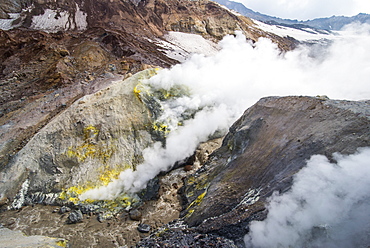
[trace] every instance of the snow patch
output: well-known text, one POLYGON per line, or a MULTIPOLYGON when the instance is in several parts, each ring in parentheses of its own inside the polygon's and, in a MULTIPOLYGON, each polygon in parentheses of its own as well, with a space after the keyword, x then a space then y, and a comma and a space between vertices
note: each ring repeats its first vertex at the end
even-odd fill
POLYGON ((286 37, 288 36, 300 41, 310 41, 326 39, 331 40, 335 39, 338 37, 338 33, 331 33, 323 31, 324 32, 319 32, 313 29, 307 28, 298 29, 277 25, 270 25, 253 19, 253 21, 256 25, 256 26, 264 31, 276 34, 277 35, 282 37, 286 37))
POLYGON ((76 3, 76 11, 74 15, 66 11, 62 11, 56 10, 46 9, 43 15, 33 16, 32 21, 31 28, 44 31, 51 32, 55 32, 59 31, 75 29, 80 30, 85 30, 87 27, 87 14, 83 12, 79 9, 78 5, 76 3))
POLYGON ((177 32, 170 31, 169 33, 163 36, 163 40, 158 39, 154 42, 161 47, 168 57, 176 60, 180 62, 183 62, 193 54, 202 54, 208 56, 216 54, 220 49, 219 45, 211 41, 205 39, 200 35, 177 32))
POLYGON ((13 21, 14 21, 20 17, 20 13, 9 13, 10 19, 0 19, 0 29, 5 30, 9 30, 15 27, 17 27, 11 23, 13 23, 13 21))
POLYGON ((29 185, 29 181, 27 178, 23 183, 20 190, 16 196, 15 199, 9 208, 10 209, 20 209, 23 205, 24 204, 26 195, 28 191, 29 185))

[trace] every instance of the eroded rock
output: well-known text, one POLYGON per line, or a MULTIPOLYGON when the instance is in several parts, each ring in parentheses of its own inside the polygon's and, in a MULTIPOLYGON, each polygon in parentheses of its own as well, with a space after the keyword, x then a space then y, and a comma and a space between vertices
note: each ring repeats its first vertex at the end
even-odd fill
MULTIPOLYGON (((1 173, 1 183, 2 195, 13 198, 26 178, 29 183, 26 192, 58 192, 67 189, 64 195, 60 195, 59 199, 72 201, 84 187, 88 187, 87 182, 95 182, 99 185, 111 180, 127 167, 133 167, 142 161, 141 151, 153 142, 151 135, 151 119, 149 110, 136 96, 133 91, 134 87, 142 80, 156 73, 154 69, 137 74, 125 81, 118 81, 109 87, 94 94, 86 96, 80 101, 74 104, 46 126, 15 156, 10 164, 1 173)), ((40 203, 46 199, 42 194, 36 197, 40 203)))
POLYGON ((360 101, 356 102, 329 100, 310 97, 270 97, 262 99, 246 111, 242 117, 231 127, 229 132, 223 141, 222 147, 212 154, 208 163, 194 174, 186 179, 183 196, 186 205, 182 215, 185 219, 185 223, 202 233, 215 233, 234 240, 243 245, 242 238, 250 221, 264 219, 266 215, 265 207, 266 199, 275 191, 284 192, 290 188, 292 181, 292 176, 305 166, 306 160, 315 154, 321 154, 327 156, 331 161, 333 152, 348 154, 355 153, 358 147, 370 146, 370 101, 360 101))

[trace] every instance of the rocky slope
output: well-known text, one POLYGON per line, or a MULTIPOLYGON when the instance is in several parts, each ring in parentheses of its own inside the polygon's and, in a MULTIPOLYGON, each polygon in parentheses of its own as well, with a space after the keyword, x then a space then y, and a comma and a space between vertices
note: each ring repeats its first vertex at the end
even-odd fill
MULTIPOLYGON (((291 187, 293 175, 301 169, 312 155, 321 154, 332 160, 333 153, 352 154, 360 147, 370 146, 370 101, 355 102, 330 100, 324 98, 300 97, 270 97, 262 99, 246 111, 242 117, 231 127, 220 148, 213 153, 206 165, 184 180, 185 186, 181 189, 184 206, 182 213, 182 220, 191 230, 201 233, 215 234, 235 241, 238 246, 244 247, 242 239, 248 230, 248 223, 254 220, 263 220, 266 216, 266 199, 275 191, 282 193, 287 191, 291 187)), ((149 244, 154 241, 149 239, 142 244, 149 244)), ((152 239, 157 240, 154 234, 152 239)))
MULTIPOLYGON (((68 239, 73 246, 85 245, 115 247, 127 244, 132 246, 142 238, 136 247, 155 247, 159 244, 165 247, 172 247, 176 244, 182 246, 197 247, 201 245, 205 247, 244 247, 242 238, 248 231, 248 224, 253 220, 262 220, 267 216, 266 205, 267 198, 275 191, 283 193, 291 188, 293 175, 304 167, 308 158, 316 154, 322 154, 333 160, 332 153, 352 154, 360 147, 369 146, 370 111, 369 101, 361 101, 357 102, 330 100, 324 97, 271 97, 263 99, 247 110, 241 118, 231 127, 220 148, 212 153, 205 165, 198 170, 185 172, 180 168, 161 178, 159 196, 139 207, 140 217, 134 217, 134 212, 122 211, 113 217, 105 220, 97 213, 84 214, 83 221, 74 225, 68 225, 68 214, 57 209, 51 214, 55 207, 29 206, 19 211, 1 212, 3 226, 17 229, 33 235, 47 235, 68 239), (136 229, 139 223, 151 224, 152 234, 146 238, 147 234, 140 233, 136 229), (88 243, 80 243, 80 236, 89 237, 90 233, 89 229, 94 234, 88 243), (177 199, 178 188, 182 199, 182 207, 177 199), (176 220, 170 224, 161 226, 172 220, 176 220), (181 219, 177 219, 182 208, 181 219), (171 215, 169 210, 175 210, 171 215)), ((211 153, 216 146, 208 146, 202 154, 211 153)), ((94 136, 94 131, 92 135, 97 145, 106 141, 94 136)), ((90 100, 85 102, 73 105, 81 109, 90 100)), ((80 175, 71 178, 78 181, 85 177, 80 175)), ((203 155, 199 155, 198 160, 204 162, 203 155)), ((30 147, 35 141, 31 141, 25 148, 30 147)), ((71 114, 77 110, 71 106, 71 114)), ((105 121, 100 127, 106 127, 105 121)), ((41 166, 42 162, 34 165, 41 166)), ((46 133, 52 134, 45 129, 46 133)))
MULTIPOLYGON (((209 45, 211 50, 217 46, 212 43, 237 30, 242 30, 248 39, 256 40, 259 36, 266 36, 275 40, 281 48, 287 49, 294 44, 290 41, 254 28, 250 19, 238 16, 210 1, 108 1, 104 0, 94 1, 67 0, 63 1, 33 0, 26 1, 10 0, 0 2, 0 45, 0 182, 1 186, 0 201, 3 210, 11 208, 20 209, 25 205, 38 203, 49 204, 74 204, 76 195, 85 189, 106 184, 126 168, 133 167, 142 160, 141 151, 155 140, 162 139, 158 133, 158 127, 154 125, 153 110, 141 102, 134 90, 136 85, 154 71, 131 76, 138 72, 151 67, 169 67, 179 62, 172 54, 181 53, 180 59, 190 55, 194 48, 182 44, 182 40, 168 31, 185 32, 199 35, 198 40, 209 45), (124 77, 130 80, 123 82, 124 77)), ((4 212, 3 224, 14 229, 21 230, 30 235, 47 235, 67 237, 71 244, 79 246, 78 240, 82 229, 65 226, 69 215, 63 214, 61 223, 59 214, 50 217, 50 209, 37 206, 37 210, 31 209, 17 213, 4 212)), ((151 225, 157 227, 178 217, 180 209, 175 191, 183 182, 174 180, 163 184, 164 192, 157 203, 144 205, 141 218, 151 225), (174 208, 173 214, 162 209, 174 208)), ((140 238, 136 220, 122 228, 120 219, 109 231, 101 236, 109 236, 118 231, 132 235, 115 237, 113 245, 134 245, 140 238)), ((85 220, 85 224, 92 225, 92 230, 100 230, 103 226, 95 223, 96 218, 92 218, 92 222, 85 220)), ((96 245, 100 242, 91 237, 91 245, 96 245)), ((123 201, 121 209, 127 207, 130 201, 123 201)), ((203 163, 206 155, 199 155, 203 163)), ((110 217, 102 216, 100 220, 110 217)))
MULTIPOLYGON (((219 147, 220 139, 212 140, 201 145, 195 155, 175 165, 177 170, 165 171, 150 182, 148 187, 137 195, 120 195, 110 200, 83 201, 78 198, 84 191, 106 185, 118 177, 121 171, 132 170, 143 161, 143 150, 158 141, 164 146, 169 129, 166 124, 157 121, 165 102, 188 93, 186 88, 162 89, 146 88, 142 83, 157 73, 158 67, 167 68, 179 62, 176 58, 185 58, 194 50, 183 41, 184 33, 196 35, 198 43, 206 44, 210 50, 217 49, 216 41, 240 29, 249 40, 255 41, 260 37, 269 37, 283 50, 294 48, 296 41, 259 30, 249 19, 236 14, 211 1, 161 0, 136 1, 106 0, 91 1, 69 0, 60 1, 38 0, 21 1, 9 0, 0 3, 2 17, 0 35, 0 204, 1 224, 8 228, 22 231, 28 235, 44 235, 66 239, 71 246, 109 247, 130 246, 149 235, 148 226, 155 233, 137 246, 148 247, 158 244, 166 245, 235 247, 246 232, 245 227, 250 220, 265 217, 264 200, 275 190, 286 190, 290 185, 290 177, 302 167, 302 162, 314 153, 329 155, 336 151, 351 153, 358 147, 368 145, 368 102, 349 103, 302 97, 263 99, 246 113, 230 130, 223 142, 223 146, 208 159, 208 155, 219 147), (332 137, 323 136, 331 131, 332 137), (194 170, 207 163, 194 174, 194 170), (183 218, 178 220, 181 209, 183 218), (180 187, 182 203, 178 194, 180 187), (162 227, 177 218, 172 224, 162 227)), ((196 113, 192 112, 185 115, 184 121, 196 113)))
POLYGON ((0 227, 0 239, 2 242, 1 246, 5 248, 18 247, 57 247, 65 247, 67 243, 67 241, 63 239, 52 238, 40 236, 25 236, 22 232, 18 231, 13 231, 9 229, 2 227, 0 227))
MULTIPOLYGON (((129 1, 70 1, 8 1, 0 3, 0 7, 8 13, 19 13, 15 19, 3 19, 3 26, 13 30, 0 30, 0 82, 1 86, 0 103, 1 142, 0 153, 1 160, 0 167, 4 167, 9 161, 27 142, 31 137, 53 117, 62 111, 77 99, 83 96, 97 91, 109 85, 115 75, 129 75, 151 66, 169 67, 179 62, 167 53, 177 47, 165 41, 163 35, 168 31, 190 32, 215 41, 227 34, 232 34, 236 30, 242 30, 247 37, 254 40, 261 36, 266 36, 276 41, 281 48, 288 49, 295 45, 292 41, 262 31, 252 26, 249 19, 233 14, 210 1, 142 1, 133 3, 129 1), (27 119, 27 124, 21 121, 27 119), (22 11, 25 6, 29 9, 22 11)), ((184 53, 184 49, 179 49, 184 53)))
POLYGON ((56 192, 78 185, 85 185, 89 182, 98 182, 101 176, 109 180, 112 173, 118 173, 126 167, 134 167, 142 161, 141 151, 152 143, 152 138, 150 133, 152 124, 150 111, 140 101, 133 92, 135 86, 151 75, 155 74, 155 70, 149 70, 134 75, 124 82, 120 81, 113 83, 107 88, 92 95, 87 95, 76 102, 52 120, 34 136, 1 172, 1 186, 4 196, 10 197, 18 191, 15 181, 19 181, 19 185, 27 179, 30 184, 28 188, 29 192, 41 192, 45 193, 56 192))

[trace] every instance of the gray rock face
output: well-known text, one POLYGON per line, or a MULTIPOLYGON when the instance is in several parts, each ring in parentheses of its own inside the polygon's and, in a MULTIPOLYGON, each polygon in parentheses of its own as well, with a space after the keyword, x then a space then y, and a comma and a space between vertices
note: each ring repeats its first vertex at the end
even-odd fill
POLYGON ((6 19, 10 18, 9 12, 10 13, 20 13, 22 10, 23 9, 27 7, 31 1, 29 0, 2 0, 0 3, 0 19, 6 19))
POLYGON ((14 231, 7 228, 1 227, 0 228, 0 233, 1 247, 5 248, 20 247, 51 247, 55 248, 60 247, 67 247, 68 243, 65 239, 60 239, 43 236, 37 235, 32 236, 28 236, 24 235, 21 231, 14 231))
POLYGON ((0 4, 0 9, 1 9, 6 13, 19 13, 22 9, 23 8, 27 6, 27 3, 31 2, 28 0, 2 0, 0 4))
POLYGON ((43 193, 58 192, 71 187, 76 187, 63 197, 73 201, 73 195, 84 187, 92 187, 91 182, 97 182, 96 187, 110 181, 126 168, 133 167, 142 161, 142 150, 152 143, 151 128, 151 119, 150 112, 142 102, 138 99, 133 91, 135 86, 142 80, 154 74, 155 69, 141 72, 125 81, 118 81, 110 86, 92 95, 87 95, 76 102, 53 120, 33 137, 29 142, 0 173, 0 195, 12 199, 18 192, 22 192, 22 196, 17 197, 17 207, 24 198, 24 193, 43 192, 43 193))
POLYGON ((333 160, 332 153, 337 152, 344 154, 353 154, 358 147, 370 146, 370 101, 362 101, 358 102, 327 100, 318 98, 306 97, 269 97, 263 99, 247 110, 244 114, 231 128, 224 140, 222 147, 212 154, 208 163, 192 176, 187 178, 183 190, 183 198, 186 205, 183 214, 186 223, 201 233, 215 233, 236 240, 240 239, 247 231, 246 227, 250 221, 264 219, 266 215, 265 206, 266 199, 275 191, 284 192, 291 187, 292 176, 300 170, 306 164, 306 160, 315 154, 322 154, 333 160))

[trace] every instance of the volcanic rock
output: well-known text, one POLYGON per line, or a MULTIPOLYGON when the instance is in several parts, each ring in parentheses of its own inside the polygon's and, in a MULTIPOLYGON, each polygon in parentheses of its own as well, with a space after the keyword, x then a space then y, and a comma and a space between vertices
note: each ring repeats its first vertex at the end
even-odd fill
POLYGON ((248 223, 253 220, 260 220, 266 218, 265 204, 267 199, 274 191, 285 192, 291 187, 293 175, 305 166, 307 160, 314 154, 323 154, 333 161, 332 153, 352 154, 356 152, 357 148, 370 145, 370 101, 341 101, 310 97, 269 97, 262 99, 246 111, 242 117, 231 127, 220 148, 212 154, 207 164, 194 174, 186 178, 183 190, 184 210, 182 214, 186 223, 201 233, 214 233, 237 241, 237 243, 243 245, 242 237, 246 234, 248 223))
POLYGON ((116 73, 116 80, 120 75, 127 76, 152 66, 168 67, 178 62, 168 55, 168 51, 174 48, 163 48, 164 44, 175 44, 164 40, 168 31, 179 31, 199 34, 208 39, 218 40, 227 34, 231 34, 240 29, 248 39, 255 41, 260 36, 272 38, 283 50, 295 46, 291 41, 262 31, 254 27, 250 19, 236 15, 211 1, 185 1, 181 0, 161 1, 111 1, 105 0, 91 1, 69 0, 60 1, 42 0, 8 0, 0 2, 0 8, 6 14, 12 12, 21 14, 17 19, 11 20, 2 28, 11 30, 0 30, 0 123, 2 127, 0 131, 0 169, 5 168, 13 158, 29 141, 32 137, 54 117, 67 108, 75 101, 85 95, 95 93, 112 83, 113 79, 106 77, 108 71, 116 73), (30 7, 26 12, 21 10, 30 7))
POLYGON ((14 157, 9 165, 0 172, 2 195, 13 198, 27 177, 30 183, 26 191, 48 193, 52 191, 59 192, 74 186, 82 186, 89 182, 102 183, 106 180, 110 180, 127 166, 136 166, 142 159, 141 151, 149 145, 152 141, 150 133, 151 122, 149 109, 136 97, 133 91, 134 87, 142 80, 155 74, 156 69, 141 72, 125 81, 117 81, 109 87, 94 94, 85 96, 80 102, 76 102, 53 120, 33 137, 31 141, 14 157))
POLYGON ((149 237, 145 238, 136 245, 137 248, 148 248, 161 247, 165 248, 178 247, 202 247, 209 248, 214 247, 231 248, 235 248, 237 247, 232 240, 227 239, 223 237, 212 234, 201 234, 189 229, 183 228, 175 228, 167 227, 159 230, 155 233, 149 237))
POLYGON ((59 210, 58 213, 63 214, 71 211, 71 209, 70 208, 66 206, 62 206, 59 210))
POLYGON ((83 215, 81 211, 79 210, 75 210, 71 212, 68 217, 67 223, 70 224, 75 224, 82 221, 83 219, 83 215))
POLYGON ((137 228, 139 232, 146 233, 150 232, 151 228, 151 226, 147 224, 139 224, 137 228))
POLYGON ((140 221, 142 217, 142 213, 139 210, 135 209, 129 212, 129 216, 131 220, 140 221))
MULTIPOLYGON (((117 223, 108 231, 104 222, 96 223, 95 217, 76 225, 60 225, 61 217, 66 224, 67 215, 50 216, 50 209, 42 205, 31 208, 23 208, 24 205, 42 204, 63 205, 67 200, 73 206, 78 200, 77 195, 88 188, 104 185, 118 176, 122 170, 134 167, 142 161, 142 150, 163 136, 154 135, 152 130, 153 112, 138 98, 133 89, 143 79, 155 74, 154 68, 135 75, 142 70, 159 66, 167 68, 181 61, 170 54, 179 49, 189 56, 192 52, 173 39, 175 32, 187 32, 208 39, 211 47, 224 36, 239 30, 250 40, 255 41, 260 37, 270 37, 283 51, 295 47, 295 41, 264 32, 254 26, 250 19, 237 15, 213 2, 205 0, 190 1, 184 0, 93 0, 82 1, 78 0, 5 0, 0 2, 0 18, 10 18, 0 20, 0 56, 0 207, 19 210, 0 213, 8 226, 32 234, 40 232, 47 235, 71 237, 73 246, 89 245, 96 246, 105 241, 106 248, 134 244, 141 237, 134 225, 117 223), (82 243, 79 235, 87 229, 94 230, 84 235, 90 240, 88 244, 82 243)), ((151 185, 147 199, 153 206, 143 204, 142 220, 155 228, 176 218, 181 208, 178 203, 177 188, 182 186, 181 178, 190 173, 182 170, 168 173, 167 183, 151 185)), ((72 223, 78 222, 82 214, 94 214, 101 205, 87 204, 79 206, 80 212, 71 212, 72 223)), ((202 164, 206 161, 212 149, 205 149, 198 159, 202 164)), ((98 214, 99 221, 113 216, 98 214)), ((199 203, 202 197, 196 196, 199 203)), ((184 197, 189 203, 193 200, 184 197)), ((195 162, 192 168, 198 167, 195 162)))

